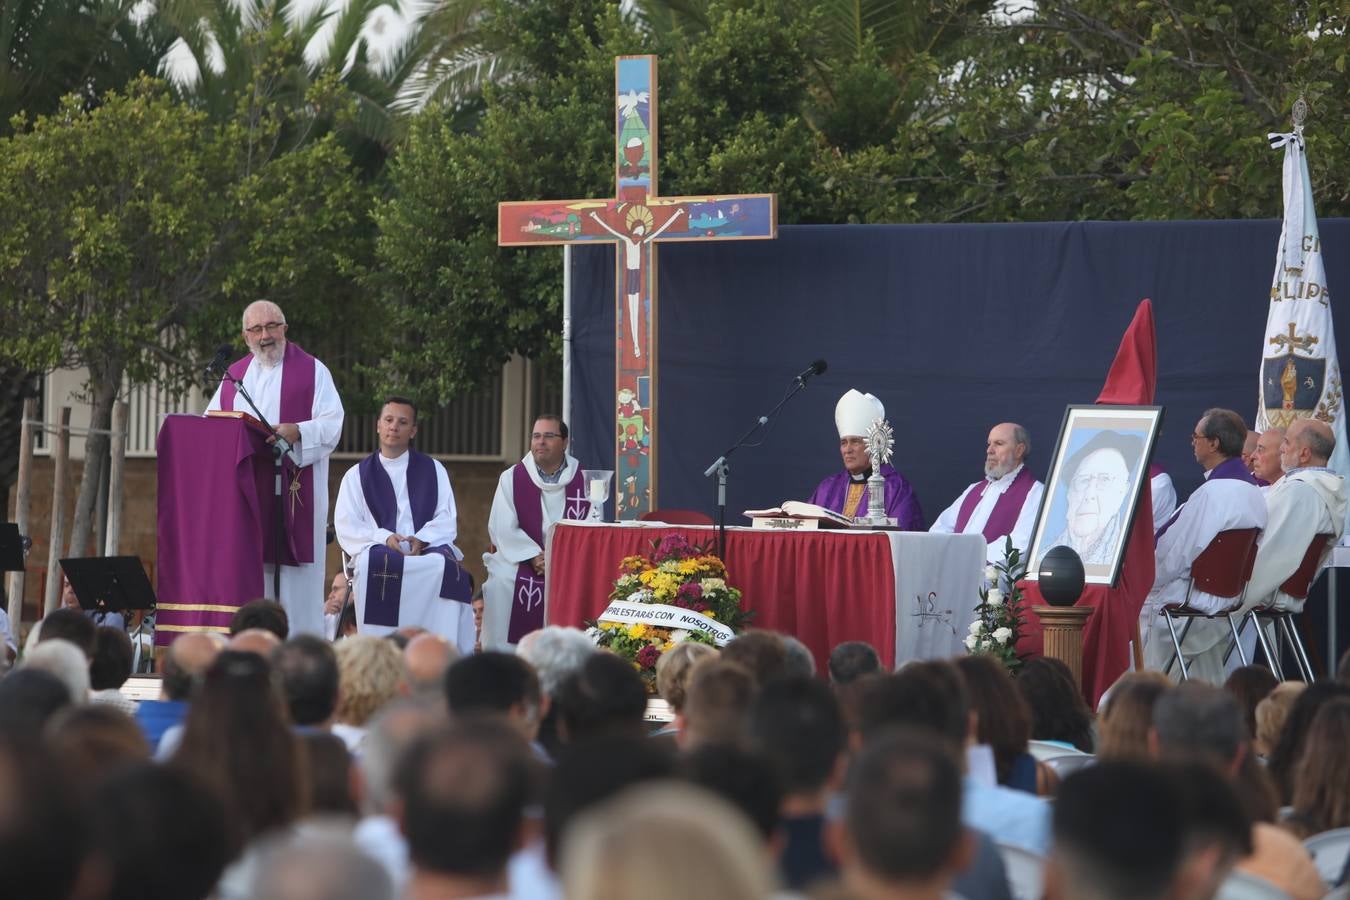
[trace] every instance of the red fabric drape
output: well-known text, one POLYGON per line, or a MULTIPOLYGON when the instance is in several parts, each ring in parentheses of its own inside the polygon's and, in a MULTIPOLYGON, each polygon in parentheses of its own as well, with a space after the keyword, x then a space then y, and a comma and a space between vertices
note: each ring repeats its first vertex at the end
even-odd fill
MULTIPOLYGON (((743 606, 755 613, 750 625, 797 636, 811 650, 822 673, 832 648, 843 641, 862 640, 874 645, 887 669, 894 667, 896 619, 895 579, 889 541, 884 534, 794 533, 740 530, 727 532, 728 584, 743 591, 743 606)), ((651 553, 652 543, 671 533, 681 534, 694 545, 715 546, 714 530, 684 527, 656 528, 575 526, 559 523, 554 532, 547 578, 549 599, 546 614, 547 623, 579 627, 603 612, 623 557, 651 553)))
MULTIPOLYGON (((1129 668, 1129 645, 1144 602, 1155 578, 1151 491, 1148 480, 1143 481, 1116 588, 1088 584, 1076 605, 1096 607, 1084 632, 1083 693, 1093 708, 1107 688, 1129 668)), ((1156 382, 1156 338, 1151 301, 1142 299, 1126 332, 1096 403, 1120 405, 1151 405, 1154 401, 1156 382)), ((1041 623, 1029 607, 1044 604, 1035 582, 1023 583, 1026 598, 1025 623, 1018 651, 1036 656, 1042 652, 1041 623)))

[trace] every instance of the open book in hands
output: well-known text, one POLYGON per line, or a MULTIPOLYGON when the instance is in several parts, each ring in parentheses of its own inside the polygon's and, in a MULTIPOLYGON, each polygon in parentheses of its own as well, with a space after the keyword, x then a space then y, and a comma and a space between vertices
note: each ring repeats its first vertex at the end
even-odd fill
POLYGON ((853 519, 818 505, 805 502, 788 500, 783 502, 779 507, 760 510, 746 510, 743 514, 752 519, 796 519, 817 522, 819 527, 850 527, 855 524, 853 519))

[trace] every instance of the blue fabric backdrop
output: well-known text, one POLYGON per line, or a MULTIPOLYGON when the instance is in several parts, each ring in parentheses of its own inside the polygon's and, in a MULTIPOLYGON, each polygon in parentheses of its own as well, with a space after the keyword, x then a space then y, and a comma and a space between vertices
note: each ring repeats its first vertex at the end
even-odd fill
MULTIPOLYGON (((1151 223, 1069 223, 927 226, 788 226, 775 241, 664 244, 659 251, 659 506, 713 511, 715 490, 702 470, 783 396, 795 374, 820 357, 830 368, 784 408, 761 446, 739 449, 732 458, 727 524, 742 524, 740 511, 807 497, 820 479, 840 467, 832 408, 850 386, 881 397, 897 436, 896 466, 914 484, 929 523, 982 471, 985 439, 990 426, 1005 419, 1022 422, 1033 436, 1032 468, 1043 478, 1066 404, 1093 402, 1139 299, 1153 299, 1159 340, 1158 402, 1167 408, 1155 460, 1169 470, 1183 499, 1201 480, 1188 441, 1196 420, 1208 406, 1230 406, 1252 422, 1279 222, 1265 220, 1151 223)), ((572 452, 588 466, 613 468, 614 376, 614 254, 610 246, 575 249, 572 280, 574 326, 572 452)), ((1350 319, 1339 292, 1350 291, 1350 219, 1320 221, 1329 288, 1342 336, 1350 319)))

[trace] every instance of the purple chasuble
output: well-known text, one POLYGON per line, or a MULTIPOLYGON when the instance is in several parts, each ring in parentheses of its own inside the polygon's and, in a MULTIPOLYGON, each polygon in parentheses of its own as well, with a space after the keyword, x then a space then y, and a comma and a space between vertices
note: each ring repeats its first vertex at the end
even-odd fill
MULTIPOLYGON (((1024 465, 1008 487, 997 500, 981 532, 988 543, 1001 536, 1010 535, 1016 523, 1028 494, 1035 483, 1035 478, 1024 465)), ((959 509, 955 527, 956 533, 965 533, 964 529, 980 500, 991 483, 986 479, 977 490, 973 487, 967 493, 959 509)))
MULTIPOLYGON (((287 454, 283 459, 283 484, 288 485, 295 483, 298 469, 298 490, 285 491, 283 504, 286 539, 282 547, 282 565, 310 564, 314 562, 314 496, 312 467, 298 467, 287 454)), ((295 343, 288 341, 283 356, 283 369, 280 393, 279 416, 282 422, 300 422, 312 419, 315 390, 315 358, 304 351, 295 343)), ((221 386, 221 409, 235 412, 236 386, 227 379, 221 386)), ((254 358, 251 353, 229 366, 230 377, 241 382, 254 358)), ((276 563, 273 540, 265 540, 263 548, 264 563, 276 563)), ((252 415, 252 410, 241 410, 252 415)))
MULTIPOLYGON (((396 627, 398 623, 404 556, 383 545, 371 545, 368 554, 364 619, 367 624, 396 627)), ((398 511, 392 482, 380 461, 376 452, 357 464, 363 496, 377 525, 386 531, 397 532, 398 511)), ((407 471, 407 490, 415 531, 421 529, 435 514, 438 498, 438 483, 434 459, 410 447, 407 471)), ((472 601, 473 579, 462 567, 448 546, 439 545, 424 549, 424 554, 436 554, 444 557, 445 565, 439 596, 444 599, 467 603, 472 601)))
MULTIPOLYGON (((887 516, 896 518, 899 529, 907 531, 924 531, 923 514, 917 498, 908 482, 890 464, 882 464, 881 473, 885 480, 885 508, 887 516)), ((851 479, 846 469, 828 477, 821 482, 807 501, 842 514, 851 479)), ((866 516, 869 500, 869 490, 864 481, 863 491, 855 515, 866 516)))
MULTIPOLYGON (((530 560, 519 563, 512 595, 512 604, 507 637, 508 643, 515 644, 526 634, 543 627, 544 621, 543 597, 544 577, 535 571, 530 560)), ((544 547, 543 501, 542 492, 530 476, 523 463, 517 463, 512 470, 513 499, 518 523, 522 531, 540 547, 544 547)), ((579 465, 576 474, 566 487, 563 518, 571 520, 585 519, 589 514, 590 504, 586 499, 586 485, 579 465)))
MULTIPOLYGON (((1235 457, 1226 460, 1210 471, 1206 483, 1216 480, 1229 479, 1244 481, 1255 486, 1257 482, 1255 478, 1242 462, 1240 458, 1235 457)), ((1186 504, 1181 504, 1158 530, 1155 535, 1155 548, 1158 541, 1177 520, 1186 504)), ((1203 489, 1203 485, 1196 490, 1203 489)))

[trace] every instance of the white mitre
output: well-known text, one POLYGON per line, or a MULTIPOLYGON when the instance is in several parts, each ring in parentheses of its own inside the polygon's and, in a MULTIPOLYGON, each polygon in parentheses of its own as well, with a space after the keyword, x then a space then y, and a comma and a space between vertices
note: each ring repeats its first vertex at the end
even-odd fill
POLYGON ((866 437, 873 422, 886 416, 883 404, 874 395, 861 393, 855 389, 851 389, 840 398, 836 406, 835 415, 836 425, 840 438, 851 437, 866 437))

